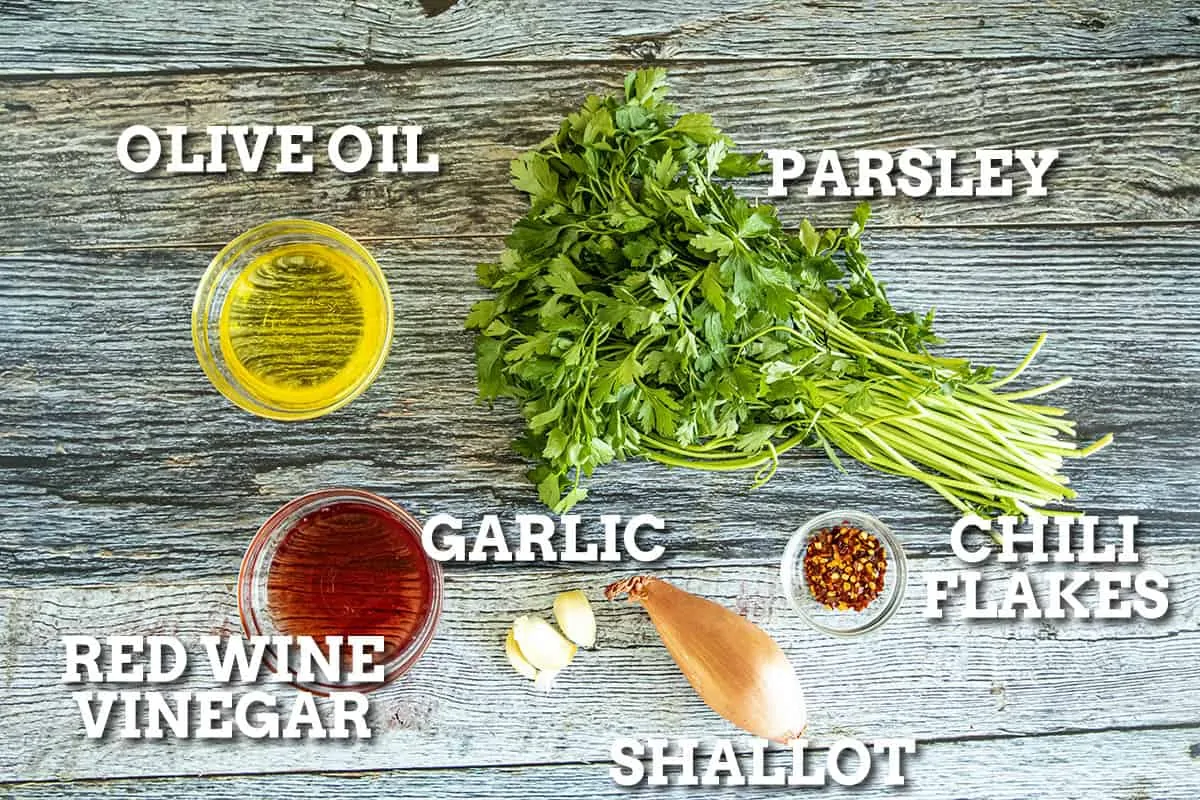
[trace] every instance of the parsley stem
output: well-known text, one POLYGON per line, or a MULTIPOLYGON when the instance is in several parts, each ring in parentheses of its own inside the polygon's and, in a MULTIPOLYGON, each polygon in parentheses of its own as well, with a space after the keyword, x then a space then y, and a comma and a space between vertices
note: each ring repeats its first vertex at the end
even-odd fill
POLYGON ((1054 390, 1070 383, 1071 379, 1068 377, 1062 377, 1048 384, 1017 392, 998 393, 997 396, 1008 401, 1013 401, 1031 398, 1048 393, 1054 390))
POLYGON ((1012 371, 1002 378, 996 381, 991 382, 987 387, 994 389, 1007 384, 1018 377, 1029 365, 1034 359, 1044 344, 1048 337, 1048 333, 1042 332, 1034 344, 1020 363, 1012 371))

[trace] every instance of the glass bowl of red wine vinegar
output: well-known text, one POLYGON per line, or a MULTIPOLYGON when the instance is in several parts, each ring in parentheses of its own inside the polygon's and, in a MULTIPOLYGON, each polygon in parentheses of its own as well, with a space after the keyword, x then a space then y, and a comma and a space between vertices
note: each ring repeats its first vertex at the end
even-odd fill
MULTIPOLYGON (((282 507, 258 530, 243 560, 238 583, 238 605, 243 628, 248 636, 311 636, 323 643, 325 636, 383 636, 385 649, 374 658, 383 668, 383 680, 373 684, 328 682, 319 674, 310 682, 292 680, 295 686, 320 694, 341 690, 367 691, 389 683, 407 672, 430 644, 441 612, 443 583, 441 566, 426 554, 421 543, 421 524, 401 507, 378 495, 351 489, 328 489, 301 496, 282 507)), ((277 654, 267 649, 268 668, 275 671, 277 654)))

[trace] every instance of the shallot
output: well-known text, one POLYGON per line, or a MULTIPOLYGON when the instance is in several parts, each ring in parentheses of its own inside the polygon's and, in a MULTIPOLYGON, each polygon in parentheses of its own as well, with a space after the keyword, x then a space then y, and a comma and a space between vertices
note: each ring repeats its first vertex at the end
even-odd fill
POLYGON ((786 743, 801 736, 806 726, 806 709, 802 689, 791 663, 777 643, 761 628, 730 609, 650 576, 636 576, 615 582, 606 588, 605 595, 610 600, 622 594, 645 607, 666 647, 700 698, 722 717, 755 736, 786 743))

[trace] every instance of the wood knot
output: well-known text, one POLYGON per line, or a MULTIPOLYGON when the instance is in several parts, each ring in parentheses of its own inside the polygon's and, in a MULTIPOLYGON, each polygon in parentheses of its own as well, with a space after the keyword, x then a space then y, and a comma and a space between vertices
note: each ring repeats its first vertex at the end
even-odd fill
POLYGON ((433 17, 445 12, 457 4, 458 0, 420 0, 420 6, 426 17, 433 17))
POLYGON ((675 48, 671 47, 668 36, 661 36, 650 35, 630 39, 620 44, 617 49, 623 56, 645 63, 650 63, 669 58, 676 55, 675 48))
POLYGON ((384 712, 386 716, 386 725, 389 730, 404 730, 427 731, 432 729, 439 705, 434 698, 419 698, 411 700, 400 700, 390 704, 384 712))

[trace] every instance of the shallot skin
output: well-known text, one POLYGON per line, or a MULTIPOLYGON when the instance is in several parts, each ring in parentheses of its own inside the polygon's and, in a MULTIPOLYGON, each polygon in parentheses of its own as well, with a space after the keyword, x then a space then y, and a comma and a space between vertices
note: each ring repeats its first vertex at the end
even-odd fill
POLYGON ((638 576, 618 581, 605 589, 608 600, 626 592, 630 599, 644 606, 669 652, 699 696, 717 713, 738 727, 756 736, 784 743, 800 737, 806 726, 806 711, 802 688, 790 662, 780 647, 764 630, 730 609, 685 591, 652 576, 638 576))

